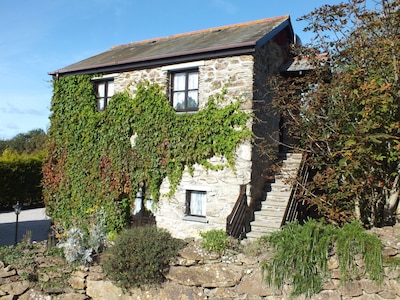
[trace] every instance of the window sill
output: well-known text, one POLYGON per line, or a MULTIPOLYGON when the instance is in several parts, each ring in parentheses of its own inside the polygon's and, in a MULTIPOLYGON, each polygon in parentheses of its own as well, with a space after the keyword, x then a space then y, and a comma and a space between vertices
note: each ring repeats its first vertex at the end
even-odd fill
POLYGON ((174 111, 178 114, 193 114, 198 113, 199 110, 195 110, 181 111, 176 111, 176 110, 174 111))
POLYGON ((203 223, 207 223, 209 222, 206 217, 193 216, 187 215, 182 218, 185 221, 190 221, 203 223))

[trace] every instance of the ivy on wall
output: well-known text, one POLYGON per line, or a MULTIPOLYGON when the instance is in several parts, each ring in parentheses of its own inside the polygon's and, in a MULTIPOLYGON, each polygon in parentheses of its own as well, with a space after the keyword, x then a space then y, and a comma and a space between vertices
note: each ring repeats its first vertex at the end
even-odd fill
POLYGON ((160 186, 164 179, 168 178, 170 185, 170 195, 174 193, 186 167, 191 171, 196 163, 210 169, 220 169, 228 166, 234 169, 234 156, 237 145, 242 141, 251 137, 251 131, 247 125, 250 115, 239 108, 241 101, 236 100, 220 108, 220 102, 225 97, 225 92, 209 99, 205 108, 194 114, 177 114, 170 105, 161 86, 145 83, 140 83, 134 98, 127 91, 114 95, 104 112, 97 111, 95 96, 90 76, 84 75, 63 77, 53 81, 54 91, 52 102, 51 126, 49 130, 50 144, 49 154, 44 169, 44 197, 48 212, 58 227, 64 230, 72 226, 82 227, 93 211, 101 207, 106 213, 108 231, 118 231, 124 227, 129 217, 136 191, 141 184, 145 184, 147 196, 151 196, 154 201, 160 198, 160 186), (226 164, 212 165, 208 160, 214 156, 226 157, 226 164))

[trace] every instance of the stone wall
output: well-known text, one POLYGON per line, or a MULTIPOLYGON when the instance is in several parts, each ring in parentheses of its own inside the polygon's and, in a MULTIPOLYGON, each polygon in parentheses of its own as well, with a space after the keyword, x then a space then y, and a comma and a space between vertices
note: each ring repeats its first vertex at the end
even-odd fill
POLYGON ((275 112, 271 106, 271 98, 268 81, 270 77, 278 72, 279 68, 287 58, 287 50, 289 39, 281 39, 287 42, 283 46, 278 43, 279 39, 275 38, 258 48, 257 47, 254 57, 255 62, 254 67, 254 79, 253 112, 255 116, 255 121, 252 129, 255 135, 254 149, 252 155, 253 166, 252 171, 252 181, 251 192, 253 203, 251 203, 251 207, 258 207, 260 201, 265 200, 265 191, 263 190, 269 174, 268 171, 274 160, 270 158, 279 150, 280 128, 280 116, 275 112))
MULTIPOLYGON (((260 154, 259 149, 255 150, 254 143, 247 142, 242 144, 237 150, 236 168, 234 172, 228 168, 221 171, 205 171, 198 164, 192 177, 185 171, 182 181, 175 194, 171 197, 161 197, 155 213, 157 225, 169 230, 173 236, 178 238, 199 237, 199 232, 213 229, 225 229, 227 217, 230 213, 239 195, 240 185, 247 185, 248 201, 251 207, 258 207, 251 202, 260 202, 265 196, 265 179, 263 173, 268 163, 268 156, 260 154), (185 218, 186 190, 203 191, 207 193, 206 198, 206 218, 185 218)), ((199 67, 199 108, 204 107, 210 97, 222 92, 223 87, 227 90, 225 102, 219 104, 222 106, 239 98, 245 101, 240 108, 257 116, 248 123, 256 135, 256 144, 268 136, 273 137, 265 139, 270 144, 276 143, 279 129, 279 118, 272 114, 267 106, 269 97, 265 97, 267 77, 276 72, 283 61, 286 54, 281 45, 272 40, 256 50, 255 55, 245 55, 212 59, 167 66, 125 72, 117 75, 114 80, 116 93, 127 89, 135 96, 137 82, 147 81, 167 87, 169 79, 168 74, 169 70, 177 70, 192 66, 199 67)), ((167 194, 169 190, 168 180, 164 180, 161 187, 161 195, 167 194)), ((222 158, 213 158, 211 162, 220 163, 222 158)))
MULTIPOLYGON (((180 252, 180 256, 173 261, 167 276, 167 280, 161 286, 143 289, 132 289, 125 293, 111 282, 105 279, 100 266, 82 267, 72 270, 67 266, 62 269, 55 269, 54 265, 59 258, 44 258, 38 252, 37 280, 34 284, 26 279, 26 270, 17 270, 12 266, 6 266, 0 262, 0 299, 4 300, 11 299, 31 300, 46 299, 82 300, 87 299, 100 300, 121 299, 125 300, 142 299, 164 300, 197 299, 264 299, 273 300, 290 299, 290 286, 286 285, 282 290, 276 290, 263 284, 260 269, 260 262, 267 260, 273 254, 265 249, 261 255, 246 255, 242 253, 231 251, 222 256, 206 252, 199 247, 197 242, 192 242, 180 252), (46 283, 60 277, 64 273, 68 273, 68 278, 63 279, 67 285, 63 288, 46 288, 46 283)), ((382 285, 363 277, 346 284, 341 283, 337 259, 333 255, 329 260, 328 265, 331 272, 331 278, 324 283, 323 290, 309 299, 344 300, 400 299, 399 270, 385 266, 385 275, 382 285)), ((385 244, 383 255, 389 259, 400 256, 400 225, 372 230, 385 244)), ((298 296, 295 300, 305 300, 305 296, 298 296)), ((362 261, 358 266, 362 269, 362 261)))
MULTIPOLYGON (((239 195, 240 185, 250 183, 251 179, 252 157, 252 146, 249 142, 241 145, 237 150, 236 168, 235 172, 227 168, 221 171, 204 171, 200 165, 195 166, 194 177, 185 172, 181 183, 173 197, 161 197, 159 204, 155 213, 157 225, 167 229, 177 238, 198 237, 200 232, 212 229, 225 229, 226 223, 226 217, 230 214, 231 210, 239 195), (206 205, 207 215, 205 219, 185 219, 186 190, 206 191, 206 205)), ((249 112, 252 110, 253 88, 253 70, 254 60, 252 55, 242 55, 242 56, 219 58, 190 63, 191 65, 195 64, 199 69, 199 108, 204 107, 210 97, 222 92, 223 87, 227 89, 225 102, 219 104, 222 106, 239 98, 245 101, 241 108, 249 112)), ((183 68, 189 64, 180 64, 169 66, 161 66, 157 68, 138 70, 118 74, 115 78, 115 91, 120 92, 128 88, 134 97, 136 90, 136 84, 142 81, 147 81, 160 84, 162 86, 168 86, 168 70, 183 68)), ((161 185, 161 195, 168 193, 169 189, 168 179, 161 185)), ((222 158, 214 158, 210 162, 220 163, 222 158)))
MULTIPOLYGON (((160 202, 156 215, 156 221, 158 226, 168 229, 174 237, 180 238, 193 237, 198 237, 200 232, 212 229, 225 229, 227 216, 231 213, 232 208, 239 195, 240 184, 250 184, 252 163, 251 159, 252 147, 250 143, 240 145, 237 151, 236 172, 232 172, 229 168, 219 171, 204 171, 200 165, 196 165, 193 177, 186 171, 175 194, 171 198, 163 197, 160 202), (186 190, 206 191, 206 219, 191 219, 185 218, 186 196, 186 190)), ((209 97, 222 92, 222 88, 227 88, 226 102, 220 104, 221 106, 240 97, 248 101, 242 106, 250 112, 252 95, 253 61, 252 56, 246 56, 229 57, 207 60, 199 68, 199 104, 200 108, 205 105, 209 97)), ((161 187, 161 194, 166 194, 170 188, 166 179, 161 187)), ((211 162, 220 163, 222 158, 213 158, 211 162)))

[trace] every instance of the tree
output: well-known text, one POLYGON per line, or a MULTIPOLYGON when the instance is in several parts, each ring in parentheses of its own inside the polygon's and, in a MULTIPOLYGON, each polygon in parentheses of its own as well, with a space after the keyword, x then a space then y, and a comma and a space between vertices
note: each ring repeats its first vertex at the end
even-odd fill
POLYGON ((325 5, 302 17, 309 24, 305 30, 314 33, 315 37, 311 45, 301 48, 302 58, 313 69, 302 76, 282 78, 275 78, 272 83, 274 95, 274 104, 287 122, 288 132, 297 139, 298 143, 295 147, 309 154, 308 163, 311 169, 312 179, 305 187, 304 197, 310 205, 316 206, 321 216, 333 223, 342 224, 357 219, 370 227, 393 221, 400 212, 399 202, 400 146, 400 91, 399 86, 400 0, 384 0, 375 3, 373 9, 369 8, 369 0, 351 0, 336 5, 325 5))
POLYGON ((15 151, 20 154, 29 154, 44 150, 46 148, 47 134, 41 129, 34 129, 26 133, 22 133, 18 134, 10 140, 0 140, 0 154, 4 152, 5 149, 9 149, 15 151))

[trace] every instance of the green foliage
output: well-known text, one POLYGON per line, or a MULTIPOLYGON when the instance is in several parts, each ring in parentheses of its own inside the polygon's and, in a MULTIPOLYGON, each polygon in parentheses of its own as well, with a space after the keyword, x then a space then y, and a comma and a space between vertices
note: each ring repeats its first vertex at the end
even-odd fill
POLYGON ((282 80, 275 87, 275 105, 288 121, 288 128, 291 135, 297 137, 300 149, 309 153, 312 179, 306 188, 307 201, 317 207, 321 215, 335 224, 341 224, 356 219, 369 226, 378 226, 392 220, 396 207, 395 191, 399 189, 400 129, 400 111, 399 107, 400 85, 399 52, 394 50, 400 47, 398 35, 400 12, 398 1, 378 1, 371 11, 365 0, 352 0, 336 5, 323 5, 301 19, 310 23, 306 30, 315 33, 315 40, 308 48, 300 50, 309 63, 314 69, 305 75, 282 80), (321 59, 320 52, 327 53, 326 60, 321 59))
POLYGON ((47 134, 41 129, 35 129, 25 133, 21 133, 9 140, 0 140, 0 155, 7 149, 16 152, 20 154, 30 154, 38 152, 45 150, 47 139, 47 134))
POLYGON ((328 274, 327 261, 335 247, 338 258, 343 281, 352 278, 349 274, 354 275, 359 275, 354 259, 363 259, 365 263, 365 273, 369 275, 371 279, 381 281, 383 277, 382 244, 376 236, 367 233, 360 223, 355 221, 341 228, 336 227, 313 220, 309 220, 303 226, 296 222, 285 225, 282 230, 273 233, 268 236, 261 238, 274 248, 274 254, 270 262, 262 262, 262 270, 267 284, 281 289, 285 283, 291 283, 293 296, 304 294, 310 296, 320 291, 324 280, 328 274))
POLYGON ((113 232, 119 232, 128 221, 136 193, 140 185, 144 185, 147 197, 157 201, 160 196, 159 188, 164 179, 168 178, 170 185, 170 194, 173 194, 186 168, 190 171, 197 162, 207 168, 220 169, 227 165, 210 165, 208 159, 214 156, 223 156, 227 159, 229 167, 234 168, 234 154, 239 141, 250 137, 250 130, 246 125, 249 116, 239 109, 240 101, 236 100, 220 109, 219 105, 224 94, 209 99, 205 108, 194 114, 177 114, 170 105, 161 87, 145 83, 139 84, 133 99, 127 91, 114 95, 105 111, 97 112, 95 96, 90 75, 63 77, 54 81, 54 94, 52 102, 51 125, 49 131, 49 155, 45 164, 43 185, 45 201, 48 212, 58 227, 67 229, 72 226, 72 221, 84 220, 94 207, 103 207, 107 216, 107 230, 113 232), (131 143, 131 137, 135 137, 133 147, 131 143))
POLYGON ((19 154, 16 152, 9 149, 6 149, 0 157, 0 210, 8 209, 12 209, 12 206, 18 201, 26 206, 34 205, 36 206, 43 205, 41 184, 43 161, 46 152, 42 151, 31 154, 19 154))
POLYGON ((306 223, 303 227, 296 222, 287 224, 281 231, 274 232, 270 235, 266 237, 267 242, 274 248, 274 255, 270 263, 266 262, 262 264, 262 270, 266 274, 265 279, 268 285, 273 285, 280 288, 284 285, 287 280, 292 283, 293 288, 292 293, 294 295, 306 294, 308 296, 316 293, 321 290, 323 279, 327 274, 327 261, 329 250, 333 242, 336 229, 332 225, 325 226, 317 221, 311 220, 306 223))
POLYGON ((168 270, 170 259, 177 256, 178 252, 184 245, 182 241, 174 239, 166 230, 160 229, 155 226, 145 226, 143 227, 136 227, 122 232, 117 238, 114 245, 107 250, 102 261, 102 266, 104 271, 109 278, 114 281, 120 286, 124 288, 136 287, 141 285, 156 284, 161 283, 164 279, 164 273, 168 270))
POLYGON ((21 268, 30 266, 34 264, 34 260, 36 256, 36 250, 38 249, 38 245, 23 243, 18 243, 17 245, 9 246, 4 246, 0 247, 0 261, 4 262, 7 265, 12 265, 16 267, 21 267, 21 268))
POLYGON ((383 279, 383 265, 382 256, 383 244, 376 236, 369 234, 364 230, 359 222, 346 223, 338 232, 337 237, 337 254, 339 258, 340 270, 344 279, 351 278, 351 275, 359 275, 357 267, 354 259, 357 255, 361 255, 364 259, 366 271, 369 273, 371 279, 381 282, 383 279))
POLYGON ((219 230, 213 229, 215 230, 210 230, 206 232, 201 232, 200 235, 202 237, 201 246, 205 249, 209 251, 220 253, 223 253, 229 246, 229 237, 225 231, 221 229, 219 230))

